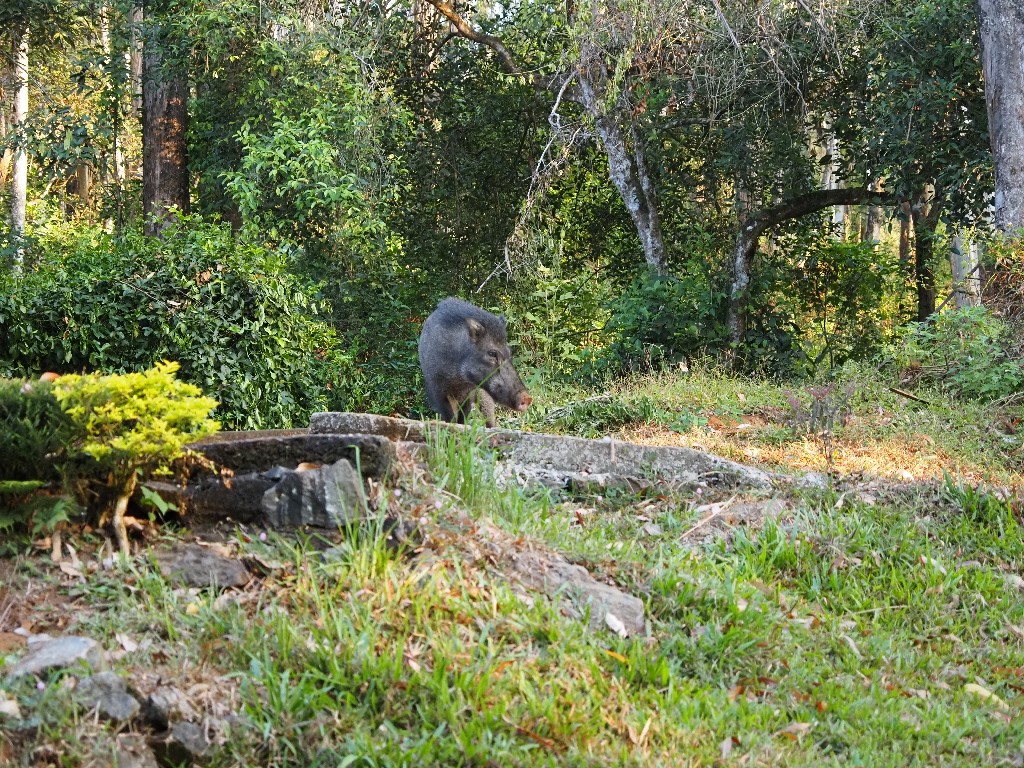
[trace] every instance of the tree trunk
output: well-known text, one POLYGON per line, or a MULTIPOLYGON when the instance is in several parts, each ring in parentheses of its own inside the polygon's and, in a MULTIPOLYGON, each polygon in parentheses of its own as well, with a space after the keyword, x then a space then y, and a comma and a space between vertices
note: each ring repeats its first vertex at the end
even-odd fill
MULTIPOLYGON (((876 245, 880 244, 882 226, 885 214, 882 207, 870 204, 863 207, 862 227, 860 233, 861 243, 876 245)), ((879 179, 868 187, 879 192, 884 186, 884 179, 879 179)))
POLYGON ((130 39, 128 57, 129 78, 132 108, 136 115, 140 114, 142 109, 142 80, 143 58, 143 47, 141 31, 143 22, 143 9, 141 5, 133 5, 130 11, 130 39))
POLYGON ((934 267, 934 249, 935 231, 941 207, 941 202, 937 190, 930 185, 920 193, 911 208, 914 228, 914 248, 915 254, 914 267, 915 283, 917 291, 917 317, 919 322, 923 322, 935 312, 936 305, 934 267))
POLYGON ((605 109, 603 88, 594 83, 589 73, 596 71, 604 72, 604 65, 598 61, 588 61, 584 58, 580 68, 580 86, 581 102, 593 119, 603 148, 608 160, 610 177, 624 202, 639 236, 648 269, 659 277, 668 273, 663 237, 658 214, 655 188, 647 166, 642 143, 636 133, 625 106, 618 99, 611 110, 605 109))
POLYGON ((845 206, 859 204, 871 199, 877 204, 893 203, 891 196, 862 187, 818 190, 748 215, 740 225, 732 256, 733 275, 727 311, 726 324, 732 346, 736 351, 742 345, 747 325, 747 295, 751 278, 751 268, 760 236, 769 229, 784 221, 800 217, 833 206, 845 206))
MULTIPOLYGON (((834 136, 829 137, 826 154, 830 162, 823 168, 821 187, 826 190, 840 189, 843 185, 838 176, 837 162, 839 157, 839 150, 838 139, 834 136)), ((832 232, 835 239, 845 240, 848 211, 847 206, 834 206, 832 218, 832 232)))
POLYGON ((977 239, 973 237, 965 238, 959 230, 952 240, 950 255, 950 262, 953 279, 953 284, 955 303, 958 308, 974 307, 981 305, 981 281, 979 266, 980 257, 977 239))
POLYGON ((28 112, 28 30, 26 25, 14 44, 15 98, 11 124, 16 133, 16 141, 13 156, 13 171, 11 209, 11 240, 14 247, 13 271, 19 274, 24 265, 24 240, 26 221, 28 156, 26 152, 24 127, 28 112))
POLYGON ((995 170, 995 225, 1001 232, 1008 233, 1024 228, 1024 41, 1024 4, 1019 0, 977 0, 977 4, 990 138, 995 170))
POLYGON ((76 167, 76 178, 77 184, 76 188, 79 199, 79 205, 78 209, 81 216, 89 209, 91 200, 93 174, 91 166, 88 162, 80 161, 76 167))
MULTIPOLYGON (((7 136, 11 127, 9 122, 7 105, 8 97, 6 90, 7 83, 13 81, 13 68, 5 61, 0 63, 0 136, 7 136)), ((5 147, 0 156, 0 188, 7 185, 12 162, 12 153, 9 147, 5 147)))
POLYGON ((173 48, 178 41, 174 40, 160 20, 159 14, 146 13, 150 26, 144 42, 143 74, 143 194, 144 230, 147 236, 157 236, 174 218, 173 208, 185 214, 189 209, 189 185, 186 146, 188 87, 179 52, 173 48))
POLYGON ((900 204, 901 215, 900 220, 899 255, 899 259, 901 267, 908 265, 910 261, 910 246, 912 218, 909 201, 903 200, 900 204))

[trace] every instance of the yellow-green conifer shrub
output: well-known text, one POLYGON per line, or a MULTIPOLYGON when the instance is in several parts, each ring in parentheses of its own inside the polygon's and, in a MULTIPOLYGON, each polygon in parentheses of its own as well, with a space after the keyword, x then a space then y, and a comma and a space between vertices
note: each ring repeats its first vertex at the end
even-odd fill
POLYGON ((64 468, 64 480, 90 507, 99 504, 100 525, 111 523, 121 552, 130 550, 123 516, 140 475, 167 472, 171 462, 184 455, 188 444, 217 431, 218 423, 208 417, 218 402, 206 396, 195 386, 176 380, 177 362, 162 362, 145 372, 114 375, 89 374, 63 376, 56 383, 53 390, 61 407, 74 424, 75 441, 68 448, 68 461, 64 468), (105 487, 97 494, 97 483, 105 487))

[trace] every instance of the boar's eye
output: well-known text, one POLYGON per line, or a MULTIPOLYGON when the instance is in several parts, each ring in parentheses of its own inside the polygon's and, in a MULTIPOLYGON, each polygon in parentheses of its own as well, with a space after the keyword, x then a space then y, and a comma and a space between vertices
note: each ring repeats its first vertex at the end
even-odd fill
POLYGON ((498 353, 494 350, 488 350, 487 355, 488 359, 493 363, 497 364, 500 361, 498 353))

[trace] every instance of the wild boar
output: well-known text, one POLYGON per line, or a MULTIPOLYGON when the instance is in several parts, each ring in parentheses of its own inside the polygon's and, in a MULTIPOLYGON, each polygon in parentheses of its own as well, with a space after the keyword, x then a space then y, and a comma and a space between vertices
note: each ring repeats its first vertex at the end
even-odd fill
POLYGON ((525 411, 533 401, 512 363, 505 319, 457 298, 444 299, 423 324, 418 347, 420 364, 430 405, 445 420, 463 423, 474 401, 484 417, 488 427, 496 426, 493 406, 497 403, 519 412, 525 411))

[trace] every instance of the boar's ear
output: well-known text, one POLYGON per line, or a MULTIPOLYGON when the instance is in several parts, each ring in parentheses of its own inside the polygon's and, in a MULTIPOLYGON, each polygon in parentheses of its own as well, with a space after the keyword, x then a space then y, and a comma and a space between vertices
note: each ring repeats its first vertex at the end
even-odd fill
POLYGON ((476 343, 480 341, 484 334, 484 329, 481 323, 472 318, 467 318, 466 323, 469 335, 472 342, 476 343))
POLYGON ((498 317, 498 319, 502 326, 502 327, 507 329, 507 323, 506 319, 504 315, 502 315, 498 317))

